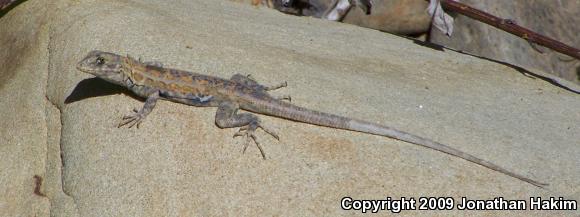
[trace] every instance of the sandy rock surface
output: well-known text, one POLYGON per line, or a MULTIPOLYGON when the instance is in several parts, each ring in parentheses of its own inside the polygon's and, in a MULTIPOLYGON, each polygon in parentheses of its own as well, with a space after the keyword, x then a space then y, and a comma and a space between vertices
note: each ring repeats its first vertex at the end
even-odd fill
MULTIPOLYGON (((278 12, 226 1, 177 0, 173 1, 58 1, 27 1, 0 18, 0 103, 0 204, 1 216, 208 216, 228 215, 263 216, 350 216, 361 212, 340 209, 341 198, 374 199, 432 196, 476 199, 527 199, 531 197, 580 199, 580 96, 525 74, 535 73, 443 49, 428 47, 408 39, 350 25, 303 17, 288 16, 278 12), (287 81, 290 85, 274 94, 289 94, 297 105, 383 124, 439 141, 550 185, 542 189, 466 161, 407 143, 387 138, 308 125, 261 115, 264 123, 279 132, 281 140, 277 141, 263 132, 257 133, 269 159, 263 161, 257 148, 252 146, 242 155, 242 138, 231 138, 237 129, 218 129, 214 123, 215 108, 197 108, 161 100, 139 129, 116 128, 119 118, 144 103, 122 90, 76 70, 74 65, 93 48, 139 57, 145 60, 162 62, 165 66, 228 78, 235 73, 250 74, 264 85, 287 81), (35 175, 43 178, 42 184, 35 182, 35 175)), ((487 216, 574 215, 578 212, 498 211, 466 212, 455 210, 434 212, 402 211, 407 216, 454 215, 487 216)))

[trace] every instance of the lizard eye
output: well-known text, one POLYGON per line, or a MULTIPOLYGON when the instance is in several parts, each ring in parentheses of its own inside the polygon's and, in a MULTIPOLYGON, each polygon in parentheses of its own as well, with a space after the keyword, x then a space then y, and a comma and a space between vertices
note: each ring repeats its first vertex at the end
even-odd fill
POLYGON ((103 65, 105 63, 105 59, 102 57, 97 57, 96 62, 97 65, 103 65))

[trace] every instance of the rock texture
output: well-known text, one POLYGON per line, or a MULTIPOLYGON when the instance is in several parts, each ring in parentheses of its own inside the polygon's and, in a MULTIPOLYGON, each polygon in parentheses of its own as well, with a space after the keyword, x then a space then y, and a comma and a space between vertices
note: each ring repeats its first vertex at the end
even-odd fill
MULTIPOLYGON (((428 31, 430 22, 430 17, 426 11, 428 2, 423 0, 372 0, 373 4, 370 15, 366 13, 358 7, 353 7, 342 20, 343 22, 365 27, 397 34, 407 35, 412 34, 421 34, 428 31)), ((319 18, 323 16, 325 12, 329 10, 337 2, 334 0, 295 0, 293 5, 289 6, 283 6, 282 0, 271 0, 271 6, 277 10, 289 14, 304 16, 310 16, 319 18)), ((255 3, 255 0, 229 0, 236 2, 243 2, 247 4, 255 3)), ((268 6, 268 0, 260 0, 261 5, 268 6)))
POLYGON ((370 28, 401 35, 420 34, 428 31, 430 23, 430 17, 426 11, 428 2, 423 0, 374 0, 371 15, 366 15, 363 11, 358 8, 353 8, 344 19, 343 22, 370 28))
MULTIPOLYGON (((48 41, 47 24, 43 20, 46 16, 46 11, 38 4, 23 4, 22 7, 16 7, 0 19, 0 92, 0 216, 48 216, 51 204, 48 197, 35 194, 36 182, 34 176, 46 177, 48 131, 45 111, 46 105, 50 104, 46 98, 46 90, 48 55, 46 51, 48 41)), ((45 194, 46 178, 40 183, 39 181, 37 194, 45 194)))
MULTIPOLYGON (((0 216, 257 216, 350 216, 359 212, 340 209, 340 198, 373 199, 431 196, 467 197, 475 199, 487 199, 500 196, 511 199, 552 196, 580 200, 580 133, 580 96, 541 80, 526 76, 521 72, 543 74, 536 70, 528 71, 447 50, 424 46, 419 42, 351 25, 301 17, 284 16, 278 12, 226 1, 179 0, 109 1, 58 1, 26 1, 0 18, 0 62, 0 148, 0 216), (440 141, 538 180, 551 183, 546 189, 541 189, 471 163, 407 143, 381 137, 312 126, 264 116, 264 123, 279 131, 281 142, 261 133, 260 139, 269 159, 263 161, 255 146, 242 155, 241 139, 230 138, 237 129, 218 129, 214 123, 215 108, 198 108, 162 101, 138 129, 115 128, 119 118, 143 102, 120 90, 76 70, 75 63, 93 48, 138 56, 146 60, 161 61, 166 66, 225 77, 238 73, 251 74, 262 83, 270 84, 285 80, 290 84, 278 94, 290 94, 297 105, 380 123, 440 141), (41 185, 35 184, 34 175, 44 178, 41 185)), ((577 215, 577 212, 497 211, 471 212, 439 210, 436 215, 463 215, 482 216, 577 215)), ((432 216, 433 212, 404 212, 404 216, 432 216)))
MULTIPOLYGON (((545 48, 540 47, 541 53, 534 49, 527 41, 483 23, 464 16, 458 15, 455 20, 453 37, 449 38, 437 30, 433 31, 432 42, 473 54, 486 57, 520 66, 527 68, 535 68, 580 84, 580 61, 545 48)), ((522 26, 569 45, 580 49, 580 37, 578 37, 580 18, 580 1, 565 1, 543 0, 517 1, 491 0, 486 1, 472 0, 463 0, 462 3, 502 18, 512 20, 522 26)))

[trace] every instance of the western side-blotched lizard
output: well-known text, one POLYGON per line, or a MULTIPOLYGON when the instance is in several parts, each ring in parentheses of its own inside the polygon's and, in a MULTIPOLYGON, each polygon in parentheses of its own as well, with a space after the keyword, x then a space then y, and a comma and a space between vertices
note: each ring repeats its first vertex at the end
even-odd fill
POLYGON ((247 76, 236 74, 229 80, 175 69, 161 67, 160 64, 148 64, 127 56, 123 56, 112 53, 99 51, 91 51, 85 58, 78 63, 77 68, 112 83, 123 86, 140 96, 146 98, 144 106, 130 115, 124 116, 119 125, 138 126, 154 107, 159 98, 194 106, 213 107, 218 107, 215 119, 216 125, 221 128, 228 128, 241 127, 235 135, 246 136, 244 151, 253 140, 265 159, 264 153, 260 145, 256 140, 255 131, 260 128, 278 139, 276 134, 262 125, 260 120, 256 115, 249 113, 238 113, 239 109, 305 123, 328 127, 361 132, 393 138, 422 146, 455 156, 505 174, 539 187, 546 185, 510 171, 492 163, 443 144, 385 126, 368 122, 312 110, 296 106, 269 95, 267 91, 285 86, 285 84, 268 87, 259 84, 247 76))

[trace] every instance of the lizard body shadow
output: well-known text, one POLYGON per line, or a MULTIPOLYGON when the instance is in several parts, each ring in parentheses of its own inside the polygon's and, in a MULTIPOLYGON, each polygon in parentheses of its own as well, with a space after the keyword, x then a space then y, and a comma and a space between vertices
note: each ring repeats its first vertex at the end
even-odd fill
POLYGON ((90 78, 80 81, 65 99, 64 103, 67 104, 86 99, 88 98, 104 96, 119 94, 124 94, 129 96, 140 101, 144 100, 143 98, 135 94, 126 88, 115 84, 110 83, 106 81, 96 77, 90 78))

